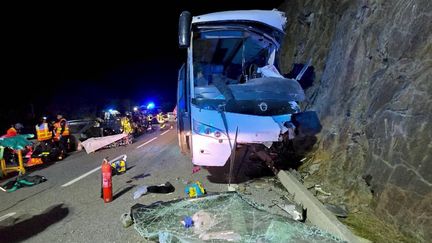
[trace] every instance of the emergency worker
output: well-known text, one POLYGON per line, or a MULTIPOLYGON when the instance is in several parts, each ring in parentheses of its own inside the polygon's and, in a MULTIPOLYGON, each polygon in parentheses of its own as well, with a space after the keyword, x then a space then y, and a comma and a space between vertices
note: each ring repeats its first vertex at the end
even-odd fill
POLYGON ((66 154, 67 154, 69 141, 70 133, 68 123, 66 119, 61 115, 57 115, 57 120, 54 124, 54 141, 58 144, 61 151, 61 153, 58 159, 63 159, 66 154))
POLYGON ((147 130, 152 130, 152 124, 153 116, 150 112, 147 116, 147 120, 148 126, 147 130))
POLYGON ((35 127, 36 131, 37 139, 40 143, 42 151, 46 151, 49 144, 51 143, 53 135, 52 131, 52 127, 48 124, 47 119, 46 117, 42 117, 40 120, 40 121, 35 127))
POLYGON ((125 139, 126 144, 131 144, 132 142, 132 136, 133 130, 131 122, 132 119, 130 113, 127 112, 125 116, 122 117, 120 121, 121 123, 121 129, 123 133, 127 134, 127 137, 126 135, 125 139))
MULTIPOLYGON (((14 150, 8 147, 5 147, 3 153, 3 158, 6 162, 8 164, 16 164, 17 156, 14 150)), ((18 130, 16 129, 16 125, 12 124, 8 130, 7 129, 6 134, 1 136, 0 138, 8 138, 13 137, 18 135, 18 130)))
POLYGON ((164 117, 162 112, 158 113, 156 117, 157 117, 157 120, 160 125, 160 129, 164 129, 165 127, 166 126, 164 117))
POLYGON ((52 130, 47 121, 47 117, 43 117, 39 120, 41 121, 35 126, 37 138, 38 141, 44 141, 51 140, 52 138, 52 130))
POLYGON ((126 115, 121 118, 121 125, 123 133, 129 134, 128 135, 133 133, 133 129, 131 123, 130 115, 126 115))

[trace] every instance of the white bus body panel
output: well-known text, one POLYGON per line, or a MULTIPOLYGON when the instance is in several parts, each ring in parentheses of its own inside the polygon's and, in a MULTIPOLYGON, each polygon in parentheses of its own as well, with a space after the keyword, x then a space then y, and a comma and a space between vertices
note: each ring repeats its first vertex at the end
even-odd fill
MULTIPOLYGON (((194 165, 209 166, 224 166, 231 153, 231 147, 226 135, 226 131, 221 114, 217 111, 200 109, 193 105, 191 106, 192 118, 196 121, 192 121, 192 161, 194 165), (202 134, 198 134, 195 127, 198 122, 218 129, 224 134, 219 138, 202 134)), ((290 121, 291 115, 288 114, 275 117, 267 116, 259 116, 225 112, 229 132, 229 136, 232 145, 234 143, 236 128, 238 127, 237 143, 242 144, 263 144, 278 141, 284 121, 290 121)))
POLYGON ((221 21, 234 21, 239 20, 260 22, 266 24, 275 28, 283 32, 284 27, 286 23, 286 18, 283 12, 275 10, 240 10, 238 11, 228 11, 212 13, 196 16, 192 18, 192 23, 212 22, 221 21))

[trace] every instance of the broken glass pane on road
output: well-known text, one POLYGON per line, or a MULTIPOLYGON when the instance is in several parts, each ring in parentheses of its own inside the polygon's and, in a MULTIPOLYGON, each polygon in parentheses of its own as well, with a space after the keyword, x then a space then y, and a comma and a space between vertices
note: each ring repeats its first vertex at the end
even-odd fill
POLYGON ((157 240, 160 242, 224 242, 228 241, 235 242, 341 242, 336 237, 315 227, 304 224, 283 216, 272 214, 262 209, 254 203, 246 200, 241 196, 234 192, 229 192, 192 199, 186 199, 154 204, 149 206, 139 205, 135 205, 131 211, 135 223, 134 227, 139 233, 142 236, 149 240, 157 240), (188 217, 192 218, 193 222, 192 227, 186 227, 181 221, 188 217))

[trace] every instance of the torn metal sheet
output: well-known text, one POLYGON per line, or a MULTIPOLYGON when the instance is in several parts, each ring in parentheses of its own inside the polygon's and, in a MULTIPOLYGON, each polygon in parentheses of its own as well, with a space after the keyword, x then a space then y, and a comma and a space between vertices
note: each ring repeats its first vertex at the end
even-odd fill
POLYGON ((135 222, 134 226, 141 236, 149 240, 156 240, 167 243, 174 242, 223 242, 227 241, 238 242, 341 242, 338 238, 313 226, 310 226, 279 215, 274 215, 260 208, 252 202, 246 200, 238 194, 234 192, 229 192, 193 199, 187 199, 168 202, 148 206, 140 205, 135 205, 130 212, 135 222), (181 221, 190 216, 194 222, 192 227, 186 227, 181 221))

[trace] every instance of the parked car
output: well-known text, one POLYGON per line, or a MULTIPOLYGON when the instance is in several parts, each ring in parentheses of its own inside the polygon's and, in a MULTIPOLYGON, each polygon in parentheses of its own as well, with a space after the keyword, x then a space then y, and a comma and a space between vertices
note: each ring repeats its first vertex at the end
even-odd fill
POLYGON ((94 125, 95 127, 97 121, 94 119, 80 119, 78 120, 72 120, 68 121, 70 133, 70 150, 75 151, 77 148, 79 141, 83 141, 89 138, 89 131, 92 131, 92 133, 96 133, 94 131, 94 125))

